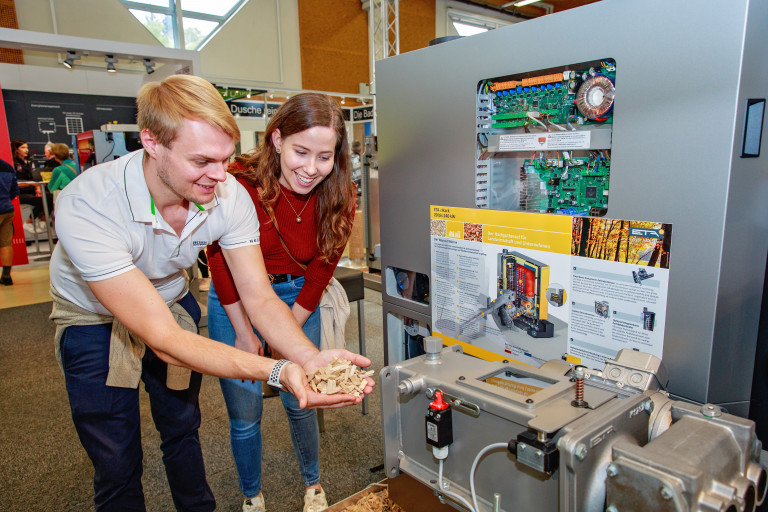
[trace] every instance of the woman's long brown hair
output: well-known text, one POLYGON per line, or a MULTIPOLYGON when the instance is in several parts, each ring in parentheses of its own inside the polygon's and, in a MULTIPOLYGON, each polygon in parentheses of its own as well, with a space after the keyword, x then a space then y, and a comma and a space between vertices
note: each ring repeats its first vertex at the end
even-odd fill
POLYGON ((255 188, 260 188, 259 196, 263 207, 271 218, 280 193, 279 179, 281 175, 280 159, 271 136, 278 129, 283 140, 289 136, 317 126, 332 128, 336 134, 333 171, 313 190, 317 197, 315 211, 318 250, 321 260, 328 262, 342 252, 349 238, 352 227, 351 215, 355 204, 355 190, 351 180, 348 141, 341 108, 326 95, 315 93, 302 93, 289 98, 275 113, 269 121, 262 143, 254 152, 236 157, 246 171, 233 172, 255 188))

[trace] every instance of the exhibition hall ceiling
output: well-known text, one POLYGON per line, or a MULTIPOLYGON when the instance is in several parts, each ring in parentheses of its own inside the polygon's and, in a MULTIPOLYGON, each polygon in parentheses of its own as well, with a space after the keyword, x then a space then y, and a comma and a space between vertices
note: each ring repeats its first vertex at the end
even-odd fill
POLYGON ((551 12, 557 12, 585 5, 599 1, 600 0, 546 0, 523 6, 515 6, 515 2, 508 0, 459 0, 463 3, 473 4, 490 9, 527 18, 534 18, 548 14, 551 5, 551 12))

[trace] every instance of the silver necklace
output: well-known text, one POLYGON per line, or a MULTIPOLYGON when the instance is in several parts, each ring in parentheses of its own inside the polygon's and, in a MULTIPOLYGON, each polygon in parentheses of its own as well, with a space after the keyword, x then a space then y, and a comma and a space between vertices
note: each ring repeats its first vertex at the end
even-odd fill
POLYGON ((286 200, 292 210, 296 215, 296 221, 297 223, 301 223, 301 215, 306 208, 311 198, 311 194, 315 191, 310 192, 310 196, 305 203, 304 207, 302 208, 300 212, 297 212, 291 203, 286 193, 284 196, 286 200))

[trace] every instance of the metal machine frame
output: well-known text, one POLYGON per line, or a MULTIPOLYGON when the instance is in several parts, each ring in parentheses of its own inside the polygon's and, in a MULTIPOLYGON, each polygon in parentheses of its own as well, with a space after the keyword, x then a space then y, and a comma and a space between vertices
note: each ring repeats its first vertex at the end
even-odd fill
MULTIPOLYGON (((765 97, 768 86, 768 3, 752 0, 733 0, 725 7, 717 0, 702 0, 694 6, 683 0, 648 0, 641 2, 605 1, 382 60, 377 67, 377 90, 381 212, 382 269, 385 284, 391 267, 430 275, 430 204, 474 208, 476 203, 476 88, 480 80, 608 57, 616 61, 616 107, 613 118, 610 196, 607 217, 665 222, 674 225, 674 257, 671 264, 663 360, 673 376, 669 388, 673 395, 701 403, 710 402, 725 406, 732 414, 748 414, 768 241, 768 175, 768 151, 755 158, 741 157, 749 100, 765 97), (648 192, 638 192, 639 181, 648 192)), ((430 326, 431 306, 406 299, 383 286, 383 313, 389 365, 398 362, 394 344, 402 342, 402 333, 390 317, 402 314, 430 326)))
POLYGON ((538 369, 508 361, 490 362, 464 355, 458 345, 443 349, 440 337, 426 338, 426 354, 381 370, 385 471, 390 478, 404 472, 434 491, 438 498, 462 510, 481 511, 525 510, 571 512, 665 511, 674 512, 753 512, 764 501, 768 484, 768 473, 759 463, 761 444, 755 435, 755 422, 727 414, 714 404, 697 405, 671 400, 663 390, 668 378, 659 358, 627 349, 622 350, 601 371, 572 368, 561 360, 548 361, 538 369), (442 408, 434 412, 434 397, 442 408))

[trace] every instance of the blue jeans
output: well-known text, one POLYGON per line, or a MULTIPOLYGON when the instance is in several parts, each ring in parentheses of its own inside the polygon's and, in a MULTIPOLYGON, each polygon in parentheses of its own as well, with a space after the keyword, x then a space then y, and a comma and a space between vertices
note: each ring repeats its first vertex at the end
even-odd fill
MULTIPOLYGON (((139 390, 106 386, 111 330, 111 324, 66 327, 61 339, 61 356, 73 420, 80 440, 94 466, 94 503, 97 511, 145 511, 145 506, 141 480, 143 451, 141 446, 139 390)), ((199 439, 200 413, 198 398, 202 375, 192 371, 190 388, 178 391, 170 390, 165 386, 167 366, 148 346, 142 361, 142 380, 149 395, 153 420, 161 436, 163 459, 174 503, 178 511, 210 511, 215 509, 215 500, 205 478, 205 471, 199 439)), ((200 309, 192 294, 187 294, 179 302, 198 324, 201 314, 200 309)))
MULTIPOLYGON (((261 381, 243 383, 238 379, 222 379, 220 381, 229 416, 231 446, 240 481, 241 490, 246 497, 256 497, 261 491, 261 458, 262 450, 261 421, 263 401, 261 381)), ((319 484, 319 431, 315 410, 299 408, 298 401, 291 393, 280 390, 280 398, 289 419, 290 431, 305 487, 319 484)), ((212 339, 234 346, 235 333, 212 285, 208 295, 208 331, 212 339)), ((292 306, 304 282, 304 277, 295 280, 272 285, 275 292, 288 306, 292 306)), ((304 333, 318 348, 320 341, 320 318, 319 309, 315 309, 303 326, 304 333)))

